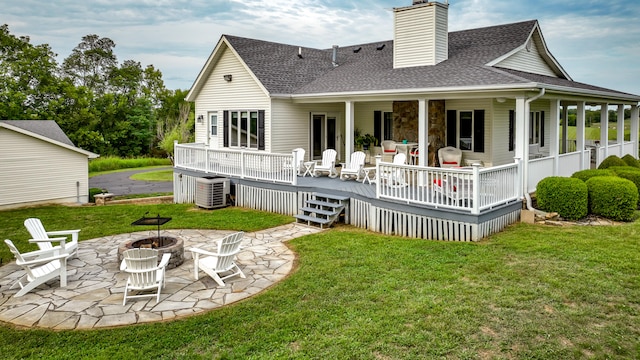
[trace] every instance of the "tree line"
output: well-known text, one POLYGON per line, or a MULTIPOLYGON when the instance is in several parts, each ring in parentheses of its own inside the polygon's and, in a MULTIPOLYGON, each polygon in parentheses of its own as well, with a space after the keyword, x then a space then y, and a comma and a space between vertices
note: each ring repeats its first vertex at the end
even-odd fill
POLYGON ((172 152, 173 139, 182 142, 193 141, 194 113, 191 104, 184 100, 188 90, 170 90, 165 87, 161 71, 152 65, 142 66, 140 62, 128 59, 119 64, 114 51, 116 44, 110 39, 93 34, 84 36, 68 57, 60 64, 56 61, 56 55, 48 44, 33 45, 28 36, 13 36, 7 24, 0 26, 0 120, 55 120, 76 146, 98 154, 125 157, 154 156, 164 156, 172 152))

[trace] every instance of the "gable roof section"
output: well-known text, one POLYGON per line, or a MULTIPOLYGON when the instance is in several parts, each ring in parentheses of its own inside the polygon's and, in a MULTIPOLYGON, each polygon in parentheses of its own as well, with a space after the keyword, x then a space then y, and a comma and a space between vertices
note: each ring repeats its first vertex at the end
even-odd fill
POLYGON ((99 155, 82 149, 75 146, 54 120, 0 120, 0 127, 42 140, 83 154, 91 158, 97 158, 99 155))
MULTIPOLYGON (((549 51, 537 21, 536 20, 527 39, 517 47, 511 51, 487 63, 488 66, 492 66, 501 67, 505 62, 507 60, 516 56, 520 53, 526 54, 535 49, 535 54, 538 56, 544 61, 546 66, 558 77, 572 80, 568 73, 564 70, 555 58, 549 51)), ((511 69, 524 71, 525 69, 513 68, 511 69)), ((508 68, 510 66, 503 66, 508 68)))
MULTIPOLYGON (((620 95, 637 101, 637 96, 616 91, 573 82, 569 76, 550 53, 547 48, 536 20, 520 22, 449 33, 449 58, 436 65, 393 69, 393 40, 338 48, 337 67, 332 64, 332 49, 321 49, 301 48, 302 58, 297 57, 299 46, 288 45, 226 35, 222 36, 243 61, 247 68, 264 87, 270 96, 288 96, 300 98, 319 97, 330 95, 386 94, 387 93, 505 89, 520 89, 543 87, 548 84, 570 89, 574 88, 584 92, 594 91, 612 96, 620 95), (500 68, 500 63, 527 47, 527 43, 536 44, 539 55, 557 77, 524 72, 519 69, 500 68)), ((206 80, 202 70, 189 95, 198 91, 206 80)), ((213 53, 204 68, 212 66, 213 53)), ((186 99, 193 101, 194 97, 190 96, 186 99)))

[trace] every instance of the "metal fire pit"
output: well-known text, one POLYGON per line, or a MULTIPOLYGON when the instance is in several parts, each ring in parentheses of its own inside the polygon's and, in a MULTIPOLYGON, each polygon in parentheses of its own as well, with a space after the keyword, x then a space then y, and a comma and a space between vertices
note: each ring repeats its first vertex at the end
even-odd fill
POLYGON ((135 248, 150 248, 158 250, 158 258, 159 262, 164 253, 170 253, 171 257, 167 269, 175 268, 184 262, 184 247, 183 240, 179 238, 168 236, 160 236, 160 226, 170 221, 173 218, 167 217, 161 217, 159 214, 155 217, 143 217, 130 224, 136 226, 158 226, 157 236, 146 237, 137 239, 132 239, 120 245, 118 249, 118 262, 122 261, 124 251, 135 248))

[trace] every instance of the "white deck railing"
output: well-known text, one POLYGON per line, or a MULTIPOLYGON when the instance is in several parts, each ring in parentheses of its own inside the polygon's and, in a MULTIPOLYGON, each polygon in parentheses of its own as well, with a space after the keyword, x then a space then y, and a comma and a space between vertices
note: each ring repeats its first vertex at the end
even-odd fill
MULTIPOLYGON (((518 200, 521 169, 521 162, 496 167, 482 168, 476 166, 468 168, 452 168, 426 167, 379 162, 376 167, 376 197, 380 198, 462 211, 477 215, 483 210, 518 200)), ((205 173, 271 182, 297 184, 296 169, 292 169, 293 154, 275 154, 246 150, 210 149, 203 144, 174 144, 174 162, 176 167, 205 173)))
POLYGON ((278 183, 297 184, 296 170, 293 166, 293 154, 279 154, 259 152, 252 150, 241 150, 211 149, 200 143, 174 144, 174 163, 176 167, 184 169, 226 176, 232 176, 244 179, 250 179, 278 183))
POLYGON ((402 165, 381 162, 376 165, 377 178, 376 189, 377 197, 417 204, 430 205, 439 208, 445 208, 465 211, 474 214, 479 214, 483 210, 514 201, 519 198, 518 189, 520 169, 520 162, 506 165, 488 168, 481 168, 477 166, 469 168, 443 168, 402 165))

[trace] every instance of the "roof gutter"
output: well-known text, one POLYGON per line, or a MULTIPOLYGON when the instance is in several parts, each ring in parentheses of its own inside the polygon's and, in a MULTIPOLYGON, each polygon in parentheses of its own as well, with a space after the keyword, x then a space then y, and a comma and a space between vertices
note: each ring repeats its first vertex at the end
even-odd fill
MULTIPOLYGON (((524 160, 523 169, 523 189, 524 195, 526 199, 526 203, 527 209, 531 211, 535 211, 532 205, 532 200, 528 192, 528 173, 529 161, 524 160)), ((530 98, 525 101, 525 118, 529 112, 530 104, 534 101, 545 95, 546 91, 546 88, 541 88, 539 94, 536 95, 530 98)), ((524 158, 528 160, 529 154, 529 150, 528 146, 524 146, 524 158)), ((526 125, 525 128, 529 128, 526 125)), ((525 143, 527 140, 525 137, 525 143)))

